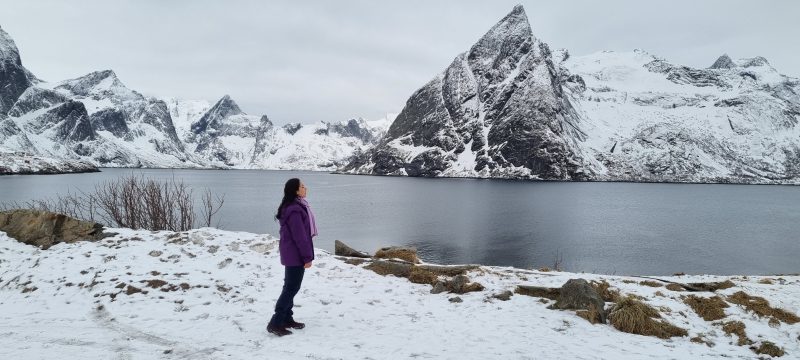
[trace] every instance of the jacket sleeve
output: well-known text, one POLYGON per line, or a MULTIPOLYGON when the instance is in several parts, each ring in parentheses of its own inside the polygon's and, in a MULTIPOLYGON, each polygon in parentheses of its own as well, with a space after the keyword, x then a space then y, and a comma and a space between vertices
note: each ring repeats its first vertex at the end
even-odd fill
POLYGON ((293 240, 297 248, 304 265, 310 262, 314 259, 314 252, 310 236, 310 230, 307 225, 303 223, 303 215, 298 211, 293 211, 288 215, 287 222, 293 240))

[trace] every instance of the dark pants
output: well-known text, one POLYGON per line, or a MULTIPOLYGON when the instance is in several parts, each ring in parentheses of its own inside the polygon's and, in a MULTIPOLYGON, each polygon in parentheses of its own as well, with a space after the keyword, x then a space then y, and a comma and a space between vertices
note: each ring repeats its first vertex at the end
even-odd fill
POLYGON ((285 269, 284 285, 281 294, 278 299, 275 308, 275 313, 271 319, 269 324, 276 326, 282 326, 288 321, 293 319, 293 313, 292 309, 294 296, 299 292, 305 270, 304 266, 286 266, 285 269))

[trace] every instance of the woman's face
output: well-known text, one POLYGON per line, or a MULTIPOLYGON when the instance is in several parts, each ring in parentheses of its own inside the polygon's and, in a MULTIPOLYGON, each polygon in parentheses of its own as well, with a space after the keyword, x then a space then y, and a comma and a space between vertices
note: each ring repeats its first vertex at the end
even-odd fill
POLYGON ((305 198, 307 193, 307 189, 304 183, 301 180, 300 185, 300 186, 297 192, 297 195, 301 197, 305 198))

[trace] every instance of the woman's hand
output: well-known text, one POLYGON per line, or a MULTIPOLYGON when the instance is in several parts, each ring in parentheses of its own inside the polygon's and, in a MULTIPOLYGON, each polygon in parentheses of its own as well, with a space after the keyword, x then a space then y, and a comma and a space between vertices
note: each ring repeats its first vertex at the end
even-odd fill
POLYGON ((304 268, 307 269, 308 269, 312 266, 312 262, 307 262, 309 263, 304 264, 304 268))

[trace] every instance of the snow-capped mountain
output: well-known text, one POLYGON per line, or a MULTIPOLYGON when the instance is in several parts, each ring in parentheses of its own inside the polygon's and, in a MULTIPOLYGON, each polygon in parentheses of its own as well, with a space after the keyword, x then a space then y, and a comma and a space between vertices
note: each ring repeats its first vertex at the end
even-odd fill
POLYGON ((85 161, 98 166, 123 167, 215 167, 333 170, 347 162, 354 152, 370 145, 385 132, 385 127, 370 126, 361 119, 334 124, 322 123, 304 126, 298 124, 276 129, 267 116, 246 115, 227 94, 213 107, 206 101, 149 98, 125 86, 113 71, 107 70, 56 83, 47 83, 39 80, 23 67, 17 47, 7 33, 0 29, 0 146, 7 152, 19 152, 64 160, 85 161))
POLYGON ((723 55, 706 70, 672 64, 640 50, 628 53, 603 52, 581 57, 571 57, 565 49, 553 52, 533 34, 522 6, 517 6, 466 52, 456 57, 450 66, 411 96, 379 145, 355 158, 343 171, 353 173, 422 176, 452 176, 581 180, 621 180, 699 182, 796 183, 800 165, 800 80, 781 75, 762 57, 735 61, 723 55))

